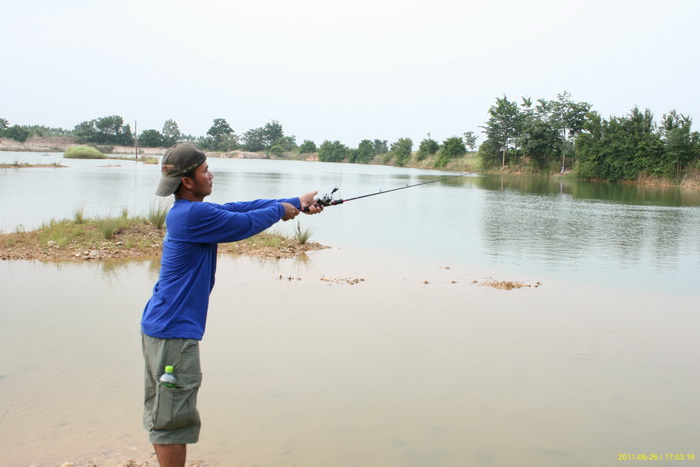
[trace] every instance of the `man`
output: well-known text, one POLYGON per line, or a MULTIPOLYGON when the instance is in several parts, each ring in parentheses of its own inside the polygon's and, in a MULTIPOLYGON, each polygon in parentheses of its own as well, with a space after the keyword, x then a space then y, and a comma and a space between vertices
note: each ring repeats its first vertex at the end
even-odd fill
POLYGON ((297 216, 302 209, 310 214, 321 212, 323 208, 315 204, 315 191, 296 198, 276 200, 260 200, 219 205, 202 201, 212 192, 213 178, 203 152, 192 144, 178 144, 167 151, 162 160, 162 177, 155 193, 160 196, 175 195, 175 201, 166 218, 166 234, 163 244, 160 275, 143 313, 141 324, 145 372, 144 424, 161 466, 184 466, 186 458, 186 445, 198 441, 201 422, 196 405, 197 393, 201 383, 201 372, 199 358, 199 342, 204 334, 210 293, 214 285, 218 243, 242 240, 263 231, 280 220, 286 221, 297 216), (168 388, 158 384, 166 366, 172 366, 176 382, 176 388, 168 388))

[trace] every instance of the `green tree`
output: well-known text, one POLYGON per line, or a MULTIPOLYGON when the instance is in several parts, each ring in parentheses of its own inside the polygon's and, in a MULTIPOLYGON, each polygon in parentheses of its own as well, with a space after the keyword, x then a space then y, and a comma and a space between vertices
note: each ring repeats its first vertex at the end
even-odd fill
POLYGON ((175 145, 181 137, 181 133, 179 129, 178 125, 173 119, 167 119, 164 124, 161 132, 163 140, 163 146, 169 147, 175 145))
POLYGON ((691 131, 692 122, 692 118, 679 114, 674 110, 662 117, 661 128, 661 138, 665 147, 663 168, 658 171, 662 175, 674 177, 680 179, 685 169, 694 161, 700 159, 700 133, 691 131))
POLYGON ((557 163, 559 157, 563 150, 564 144, 561 133, 554 127, 547 122, 537 118, 533 118, 528 120, 523 129, 520 139, 520 147, 523 153, 530 158, 534 166, 540 169, 544 169, 553 163, 557 163))
POLYGON ((152 129, 148 129, 143 131, 142 131, 138 138, 139 146, 144 147, 154 148, 163 146, 163 137, 159 131, 152 129))
POLYGON ((501 163, 501 154, 500 149, 497 145, 497 143, 487 138, 478 148, 478 153, 479 157, 482 161, 484 167, 495 167, 501 163))
POLYGON ((116 115, 98 118, 95 123, 95 127, 97 131, 97 135, 98 141, 94 141, 99 144, 120 144, 120 139, 119 137, 122 132, 123 122, 123 118, 116 115))
POLYGON ((446 166, 450 161, 464 156, 467 151, 462 138, 458 137, 451 137, 444 141, 442 147, 439 152, 435 164, 435 168, 441 168, 446 166))
POLYGON ((410 138, 400 138, 399 140, 391 145, 391 152, 395 158, 396 165, 401 166, 405 165, 405 163, 409 161, 412 153, 412 147, 413 143, 410 138))
POLYGON ((254 128, 256 129, 251 129, 244 133, 243 138, 243 147, 246 151, 257 152, 265 150, 264 129, 262 128, 254 128))
POLYGON ((121 116, 113 115, 79 123, 74 129, 73 134, 78 137, 80 143, 88 143, 110 145, 120 145, 129 146, 134 144, 134 138, 129 124, 125 125, 121 116))
POLYGON ((574 142, 577 136, 583 129, 586 121, 586 117, 592 106, 585 102, 575 102, 571 99, 572 95, 566 91, 557 95, 557 101, 547 102, 542 100, 543 107, 548 109, 550 113, 549 118, 550 125, 561 131, 564 144, 562 147, 562 169, 566 166, 565 160, 566 152, 573 150, 574 142))
POLYGON ((369 163, 373 158, 375 154, 374 151, 374 145, 372 141, 368 139, 363 139, 359 144, 357 149, 354 154, 353 160, 350 162, 363 163, 369 163))
POLYGON ((300 147, 300 152, 303 154, 311 154, 316 152, 317 151, 317 147, 315 143, 313 141, 309 140, 304 140, 304 141, 300 147))
POLYGON ((297 147, 296 140, 294 136, 284 136, 276 140, 275 140, 272 146, 280 146, 284 152, 290 152, 294 151, 297 147))
POLYGON ((419 146, 417 153, 417 160, 421 161, 432 155, 436 154, 440 148, 440 146, 438 142, 428 137, 428 138, 422 140, 419 146))
POLYGON ((240 147, 239 142, 239 137, 234 133, 229 133, 231 134, 222 135, 218 143, 215 148, 217 151, 226 152, 232 151, 237 149, 240 147))
POLYGON ((221 118, 215 118, 212 125, 207 132, 208 136, 212 137, 215 143, 218 144, 224 136, 229 135, 234 133, 234 130, 230 126, 225 119, 221 118))
POLYGON ((514 139, 519 136, 522 125, 523 117, 517 103, 509 101, 505 95, 502 99, 496 98, 496 104, 490 107, 489 111, 490 117, 484 128, 486 136, 493 143, 490 147, 498 148, 502 154, 502 167, 506 166, 508 149, 514 139))
POLYGON ((263 138, 263 142, 266 149, 269 148, 279 140, 284 137, 284 132, 282 126, 278 121, 272 120, 266 124, 262 130, 263 138))
POLYGON ((134 144, 134 139, 129 124, 125 125, 122 117, 117 115, 113 115, 96 119, 95 125, 97 132, 98 141, 94 141, 99 144, 109 144, 129 146, 134 144))
POLYGON ((9 123, 7 119, 1 118, 0 119, 0 135, 2 135, 2 132, 8 128, 9 127, 9 123))
POLYGON ((606 170, 607 160, 606 154, 609 145, 605 140, 608 124, 597 112, 591 112, 584 126, 584 130, 577 138, 575 142, 576 158, 577 158, 575 170, 578 177, 585 179, 605 178, 604 174, 606 170))
POLYGON ((74 127, 73 134, 78 138, 78 142, 81 143, 96 142, 97 138, 97 130, 95 126, 95 120, 81 122, 74 127))
POLYGON ((608 122, 595 113, 590 113, 584 126, 585 131, 576 139, 577 163, 576 173, 583 178, 598 178, 610 181, 633 180, 644 174, 657 174, 664 161, 664 145, 653 119, 653 114, 648 110, 642 111, 636 107, 625 117, 612 117, 608 122))
POLYGON ((463 134, 463 135, 465 147, 469 148, 472 152, 473 151, 475 150, 477 146, 476 142, 478 138, 472 131, 468 131, 463 134))
POLYGON ((318 154, 319 156, 319 160, 323 162, 341 162, 349 156, 349 149, 339 141, 329 142, 331 141, 324 141, 319 148, 318 154))
POLYGON ((373 143, 374 149, 374 155, 377 156, 385 154, 389 152, 388 142, 385 140, 374 139, 373 143))
POLYGON ((23 143, 27 140, 30 135, 30 132, 21 126, 17 125, 14 125, 4 130, 3 131, 3 136, 7 138, 12 139, 21 143, 23 143))

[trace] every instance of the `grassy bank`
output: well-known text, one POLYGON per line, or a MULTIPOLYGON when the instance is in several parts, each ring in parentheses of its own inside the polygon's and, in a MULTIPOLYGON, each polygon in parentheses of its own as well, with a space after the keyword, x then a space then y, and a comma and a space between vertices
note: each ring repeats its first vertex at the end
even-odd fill
MULTIPOLYGON (((71 219, 53 220, 45 223, 35 230, 27 231, 20 229, 13 233, 0 234, 0 260, 13 260, 72 261, 152 258, 160 255, 165 232, 164 225, 167 207, 160 205, 152 208, 146 216, 130 216, 125 208, 119 216, 99 216, 87 218, 81 209, 77 209, 71 219)), ((327 247, 308 241, 309 233, 298 226, 298 233, 292 239, 273 233, 262 233, 240 242, 220 244, 219 252, 274 258, 291 258, 306 252, 327 247)))

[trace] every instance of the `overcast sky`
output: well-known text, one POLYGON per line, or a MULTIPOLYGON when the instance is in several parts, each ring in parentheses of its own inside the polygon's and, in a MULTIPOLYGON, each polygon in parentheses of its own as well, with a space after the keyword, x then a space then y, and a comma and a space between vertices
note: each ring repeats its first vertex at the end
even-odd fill
POLYGON ((603 117, 626 115, 634 106, 651 109, 657 119, 672 109, 695 118, 693 129, 700 128, 699 0, 592 0, 573 2, 562 0, 355 0, 349 3, 330 0, 251 0, 244 2, 216 0, 183 1, 179 0, 25 0, 6 3, 2 8, 0 90, 0 117, 19 125, 36 124, 71 129, 80 122, 110 115, 121 115, 132 128, 161 130, 166 119, 176 120, 182 133, 204 136, 215 118, 225 118, 238 135, 276 119, 297 142, 337 140, 355 148, 361 139, 413 138, 415 148, 428 133, 438 141, 470 131, 479 133, 497 96, 556 99, 557 94, 568 90, 576 101, 589 102, 603 117))

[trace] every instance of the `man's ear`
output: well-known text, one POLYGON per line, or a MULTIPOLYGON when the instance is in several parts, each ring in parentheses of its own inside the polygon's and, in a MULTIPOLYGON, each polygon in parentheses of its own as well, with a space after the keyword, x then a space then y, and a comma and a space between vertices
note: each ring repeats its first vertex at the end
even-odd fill
POLYGON ((192 189, 194 185, 194 182, 192 178, 190 177, 185 176, 181 178, 181 185, 188 189, 192 189))

